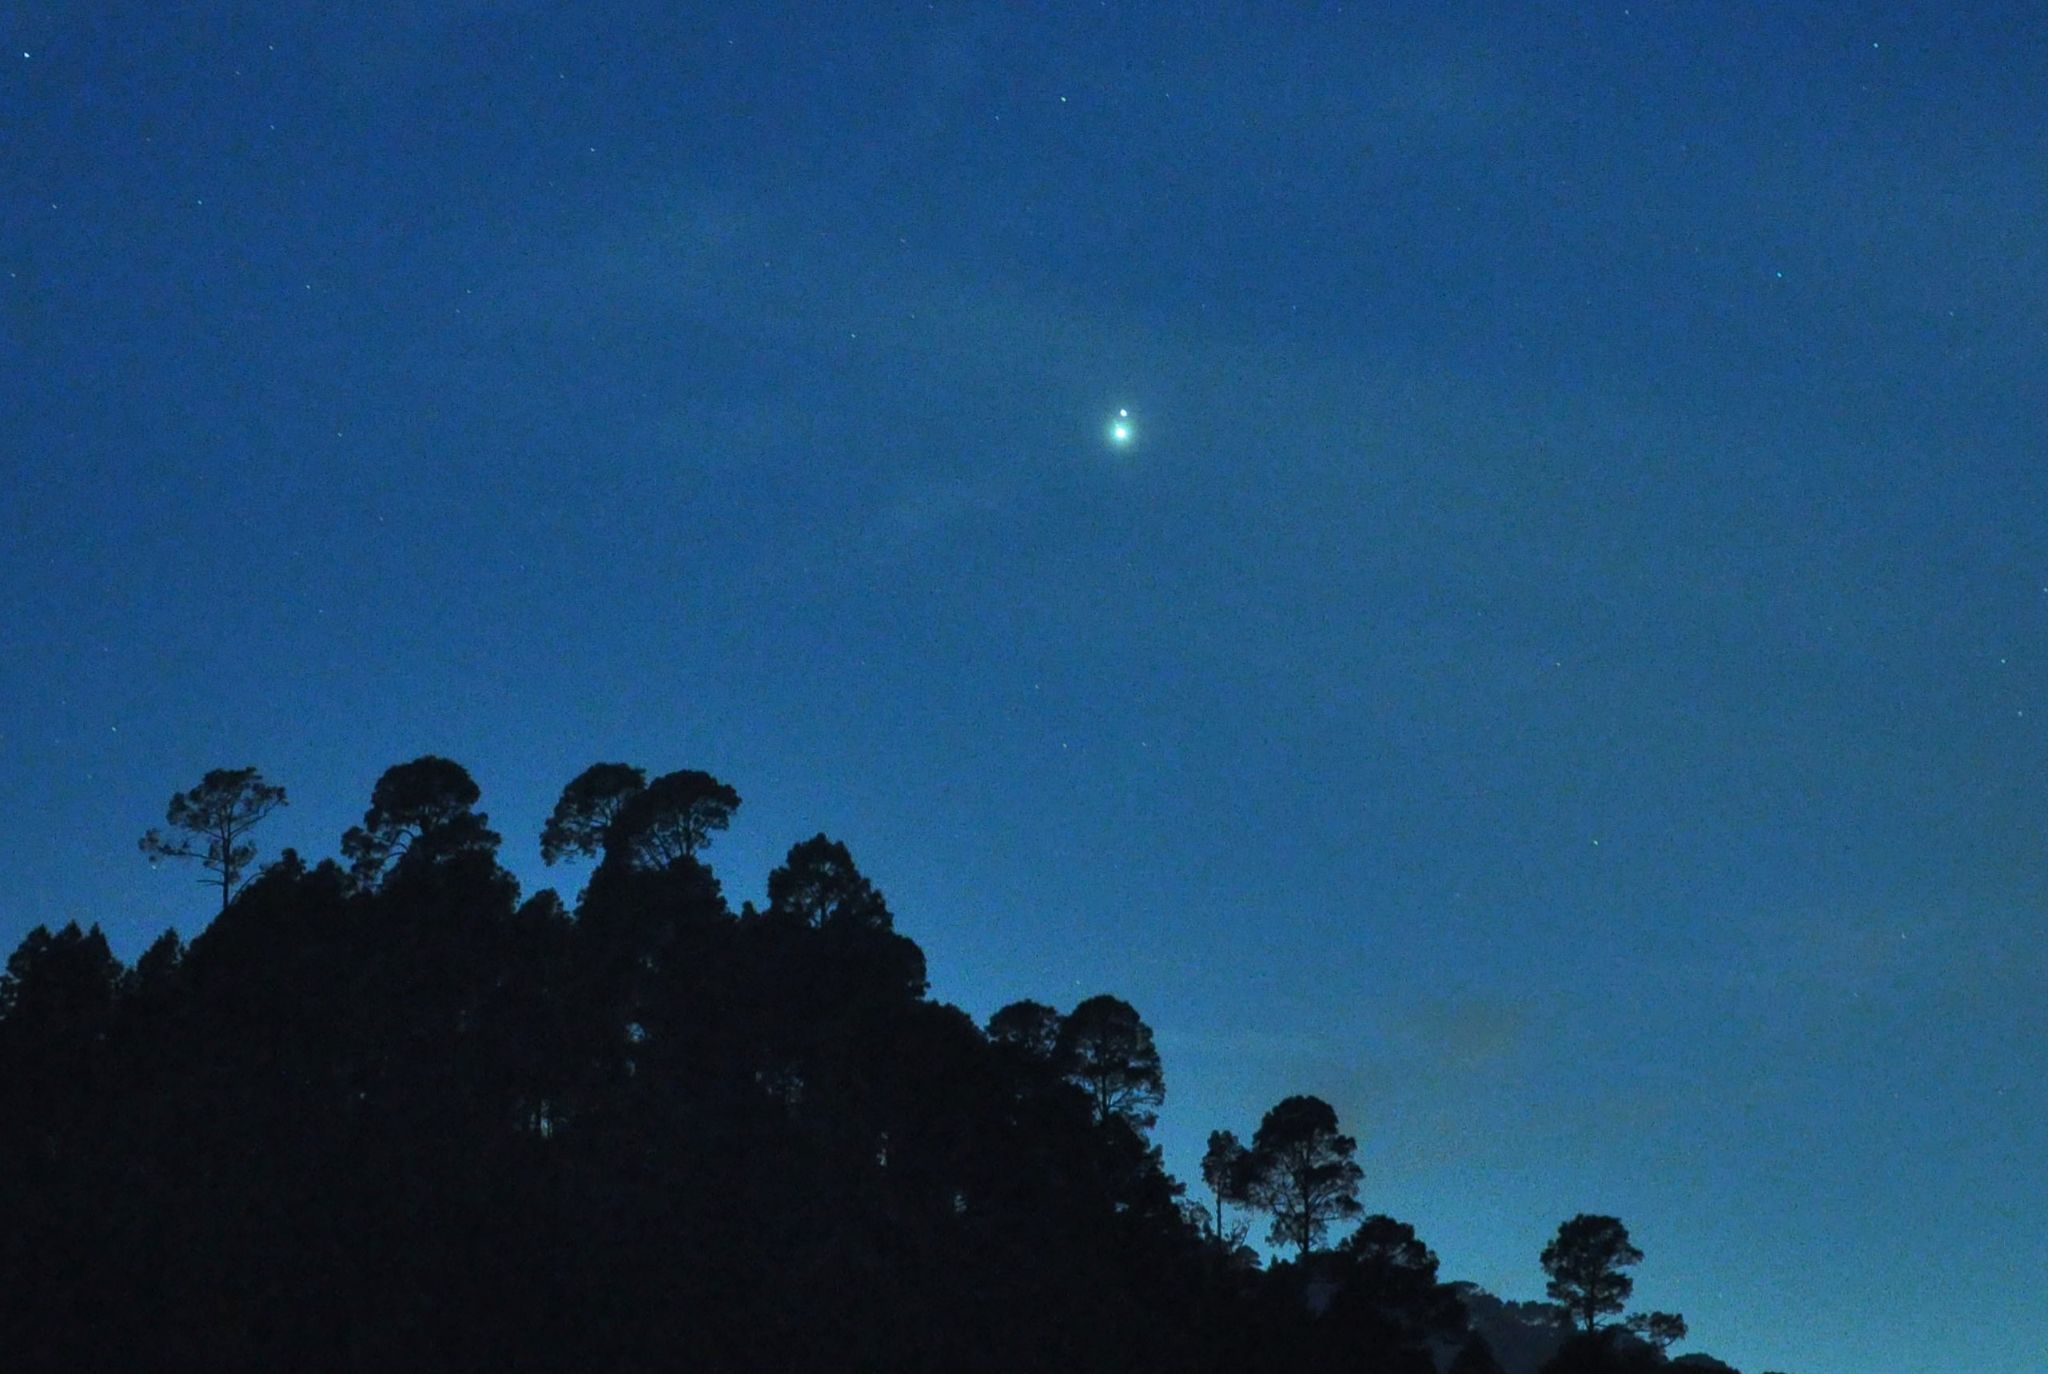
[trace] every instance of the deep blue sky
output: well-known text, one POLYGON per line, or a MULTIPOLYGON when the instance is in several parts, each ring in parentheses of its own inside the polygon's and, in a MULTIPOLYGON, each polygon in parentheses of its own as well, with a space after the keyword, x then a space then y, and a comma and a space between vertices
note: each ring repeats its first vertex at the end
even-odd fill
POLYGON ((134 839, 208 767, 255 764, 292 794, 262 840, 330 854, 383 767, 431 750, 469 765, 528 885, 581 882, 539 866, 535 834, 561 783, 596 759, 713 770, 747 799, 711 855, 737 902, 798 837, 843 837, 931 958, 935 994, 972 1010, 1116 990, 1155 1025, 1168 1063, 1168 1164, 1192 1178, 1202 1139, 1298 1091, 1327 1096, 1360 1139, 1368 1205, 1414 1222, 1454 1276, 1540 1297, 1537 1251, 1574 1211, 1617 1213, 1645 1251, 1638 1304, 1686 1312, 1694 1342, 1756 1374, 2034 1373, 2047 1342, 2048 1150, 2048 46, 2037 6, 1697 5, 1183 6, 480 4, 0 7, 0 829, 10 838, 0 946, 40 921, 99 920, 126 957, 166 924, 203 925, 205 891, 142 863, 134 839), (1118 406, 1140 425, 1128 451, 1103 442, 1118 406))

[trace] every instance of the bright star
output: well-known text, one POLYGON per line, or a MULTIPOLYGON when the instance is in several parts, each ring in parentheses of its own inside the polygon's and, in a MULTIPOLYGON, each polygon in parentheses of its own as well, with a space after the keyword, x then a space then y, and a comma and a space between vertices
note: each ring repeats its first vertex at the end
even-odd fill
POLYGON ((1112 443, 1119 446, 1128 446, 1133 440, 1135 431, 1127 409, 1120 408, 1115 418, 1108 425, 1108 437, 1112 443))

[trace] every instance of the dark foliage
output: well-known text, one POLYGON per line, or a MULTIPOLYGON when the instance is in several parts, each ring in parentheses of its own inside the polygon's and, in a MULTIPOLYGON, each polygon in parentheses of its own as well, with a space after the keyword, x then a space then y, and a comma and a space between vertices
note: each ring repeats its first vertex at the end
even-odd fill
POLYGON ((768 878, 769 916, 784 922, 819 928, 889 930, 894 921, 882 896, 856 868, 845 846, 821 834, 791 847, 784 864, 773 871, 768 878))
POLYGON ((1062 1021, 1056 1038, 1055 1058, 1062 1070, 1089 1095, 1098 1122, 1120 1119, 1138 1131, 1148 1130, 1156 1123, 1156 1109, 1164 1100, 1163 1070, 1152 1032, 1130 1004, 1107 994, 1084 999, 1062 1021))
POLYGON ((1454 1283, 1450 1286, 1464 1305, 1472 1332, 1483 1338, 1502 1367, 1517 1374, 1532 1374, 1559 1349, 1571 1332, 1564 1312, 1549 1303, 1505 1301, 1470 1283, 1454 1283))
POLYGON ((712 832, 726 829, 741 800, 734 788, 699 770, 681 770, 660 776, 621 799, 602 835, 605 856, 645 867, 661 867, 683 858, 693 858, 709 844, 712 832))
POLYGON ((1567 1339, 1555 1355, 1542 1366, 1540 1374, 1657 1374, 1670 1368, 1655 1348, 1631 1337, 1622 1328, 1610 1326, 1593 1330, 1581 1330, 1567 1339))
MULTIPOLYGON (((604 855, 573 913, 549 890, 520 902, 464 769, 430 756, 385 772, 339 866, 284 851, 188 946, 169 931, 125 971, 97 929, 32 930, 0 976, 0 1342, 8 1370, 166 1370, 1246 1371, 1423 1371, 1466 1339, 1465 1307, 1411 1227, 1373 1216, 1337 1249, 1261 1271, 1235 1242, 1219 1244, 1143 1133, 1164 1087, 1150 1030, 1128 1003, 1093 997, 1068 1014, 1017 1002, 980 1027, 926 995, 924 958, 843 846, 820 836, 797 845, 770 879, 767 910, 734 914, 697 852, 731 809, 716 780, 601 764, 567 788, 546 839, 554 854, 604 855)), ((1356 1209, 1352 1144, 1316 1099, 1290 1098, 1268 1116, 1251 1151, 1225 1140, 1211 1189, 1241 1199, 1259 1155, 1296 1239, 1356 1209)), ((1486 1371, 1475 1342, 1459 1356, 1464 1374, 1486 1371)))
POLYGON ((1029 1060, 1048 1066, 1055 1065, 1062 1017, 1053 1007, 1030 1000, 1022 1000, 1005 1006, 990 1016, 987 1029, 990 1040, 1029 1060))
POLYGON ((1336 1220, 1358 1215, 1362 1208, 1356 1198, 1363 1172, 1355 1162, 1356 1140, 1339 1132, 1336 1112, 1326 1101, 1298 1094, 1285 1099, 1267 1112, 1255 1134, 1246 1166, 1245 1191, 1253 1205, 1273 1216, 1269 1238, 1274 1245, 1294 1245, 1303 1259, 1336 1220))
POLYGON ((1504 1368, 1494 1353, 1491 1345, 1484 1336, 1475 1332, 1465 1339, 1447 1368, 1446 1374, 1505 1374, 1504 1368))
POLYGON ((1210 1188, 1214 1204, 1212 1233, 1220 1243, 1234 1243, 1242 1240, 1242 1235, 1234 1232, 1225 1222, 1225 1202, 1242 1206, 1248 1203, 1251 1157, 1248 1150, 1230 1130, 1210 1132, 1201 1166, 1203 1181, 1210 1188))
MULTIPOLYGON (((1668 1369, 1676 1371, 1682 1371, 1686 1374, 1738 1374, 1734 1367, 1710 1355, 1694 1353, 1675 1357, 1670 1360, 1668 1369)), ((1774 1374, 1771 1370, 1764 1374, 1774 1374)))
POLYGON ((167 807, 166 822, 181 835, 169 839, 154 828, 143 834, 138 846, 153 864, 165 859, 196 859, 212 877, 201 879, 202 884, 219 887, 224 911, 255 860, 256 848, 248 836, 253 829, 287 801, 285 789, 266 783, 256 768, 210 770, 192 790, 174 794, 167 807))
POLYGON ((1663 1312, 1633 1313, 1625 1321, 1626 1328, 1635 1335, 1653 1346, 1661 1352, 1668 1351, 1670 1346, 1685 1339, 1688 1333, 1688 1326, 1682 1315, 1663 1312))
POLYGON ((0 1321, 8 1369, 1180 1369, 1197 1367, 1231 1300, 1149 1145, 1122 1120, 1098 1121, 1089 1097, 1050 1062, 1004 1052, 957 1010, 924 1000, 924 959, 842 845, 821 836, 793 848, 761 916, 735 917, 695 853, 729 813, 728 788, 676 773, 619 797, 606 776, 565 808, 549 839, 557 853, 607 852, 573 915, 550 892, 521 903, 461 766, 429 757, 388 771, 344 848, 350 870, 286 855, 246 885, 188 949, 169 933, 125 972, 97 930, 33 931, 0 978, 0 1158, 0 1321))
POLYGON ((414 871, 460 854, 494 855, 500 837, 488 828, 486 815, 473 810, 481 791, 463 766, 436 756, 424 756, 386 770, 377 783, 362 825, 350 828, 341 839, 342 854, 351 860, 351 874, 361 884, 376 880, 392 862, 414 871))
POLYGON ((591 766, 566 785, 541 834, 541 855, 549 866, 568 856, 597 857, 603 852, 610 825, 627 800, 645 787, 645 770, 627 764, 601 763, 591 766))
POLYGON ((1561 1224, 1554 1239, 1545 1248, 1539 1260, 1548 1277, 1547 1295, 1562 1306, 1586 1333, 1596 1331, 1602 1317, 1620 1312, 1633 1291, 1633 1279, 1623 1271, 1641 1261, 1643 1253, 1631 1243, 1625 1226, 1613 1216, 1580 1214, 1561 1224))

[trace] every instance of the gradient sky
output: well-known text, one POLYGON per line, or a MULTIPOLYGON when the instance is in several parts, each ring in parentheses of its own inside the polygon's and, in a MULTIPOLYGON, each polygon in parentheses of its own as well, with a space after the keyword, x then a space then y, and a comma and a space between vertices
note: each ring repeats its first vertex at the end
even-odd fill
POLYGON ((1414 1222, 1453 1276, 1538 1298, 1541 1245, 1575 1211, 1619 1214, 1644 1250, 1637 1305, 1684 1311, 1701 1348, 1756 1374, 2039 1374, 2048 1247, 2048 37, 2038 5, 1522 4, 1412 6, 408 4, 0 5, 0 829, 10 837, 0 946, 38 922, 99 921, 126 958, 166 925, 200 929, 209 900, 184 871, 151 872, 134 841, 208 767, 257 765, 293 799, 260 840, 330 855, 385 766, 431 751, 467 764, 527 886, 583 880, 539 865, 536 832, 563 781, 597 759, 715 771, 746 799, 710 856, 737 903, 791 843, 820 829, 846 841, 931 958, 934 994, 972 1010, 1115 990, 1155 1025, 1169 1074, 1160 1140, 1188 1179, 1210 1128, 1249 1130, 1282 1095, 1324 1095, 1360 1139, 1367 1205, 1414 1222), (1140 428, 1128 450, 1103 440, 1119 406, 1140 428))

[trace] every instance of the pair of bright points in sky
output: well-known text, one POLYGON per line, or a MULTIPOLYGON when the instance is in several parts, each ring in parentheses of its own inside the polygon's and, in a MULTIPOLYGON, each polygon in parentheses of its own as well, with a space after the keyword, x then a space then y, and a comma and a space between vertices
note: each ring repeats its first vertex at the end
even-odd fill
POLYGON ((1127 409, 1119 408, 1115 416, 1107 423, 1106 430, 1108 440, 1114 447, 1127 447, 1133 443, 1135 438, 1135 426, 1127 409))

